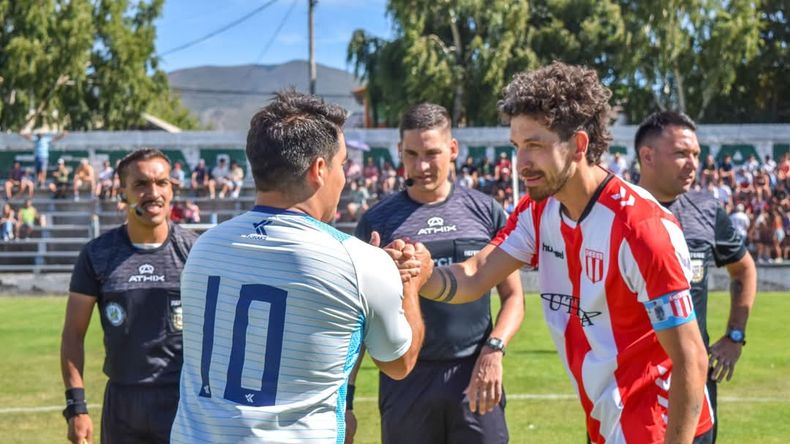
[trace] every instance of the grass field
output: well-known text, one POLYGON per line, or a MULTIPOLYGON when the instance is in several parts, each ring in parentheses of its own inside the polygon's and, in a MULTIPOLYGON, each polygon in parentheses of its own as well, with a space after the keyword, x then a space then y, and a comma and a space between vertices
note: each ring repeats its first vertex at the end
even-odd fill
MULTIPOLYGON (((0 349, 4 358, 0 364, 0 440, 3 444, 20 443, 65 443, 66 425, 59 412, 64 400, 59 368, 59 340, 65 306, 64 297, 0 297, 0 349), (40 407, 44 411, 30 411, 40 407)), ((720 386, 720 443, 790 443, 790 322, 783 318, 790 310, 790 293, 760 293, 748 327, 748 343, 733 380, 720 386)), ((526 299, 527 316, 521 330, 509 347, 505 363, 505 384, 508 394, 507 414, 512 443, 584 443, 584 434, 581 407, 575 399, 567 399, 573 392, 554 350, 543 322, 537 297, 529 294, 526 299), (523 395, 563 395, 549 399, 523 395)), ((379 441, 378 411, 375 396, 377 389, 377 373, 370 361, 366 361, 360 372, 355 405, 359 426, 356 443, 375 443, 379 441)), ((98 316, 94 316, 86 346, 86 389, 90 404, 100 404, 106 378, 101 372, 103 354, 98 316)), ((713 293, 709 304, 711 336, 715 338, 723 332, 729 297, 723 293, 713 293)), ((94 425, 98 428, 100 407, 92 407, 94 425)))

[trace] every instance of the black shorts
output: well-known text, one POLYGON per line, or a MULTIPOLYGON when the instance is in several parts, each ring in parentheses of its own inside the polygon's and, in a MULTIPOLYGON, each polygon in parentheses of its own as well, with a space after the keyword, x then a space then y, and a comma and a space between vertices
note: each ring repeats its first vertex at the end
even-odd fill
POLYGON ((446 361, 418 361, 413 371, 403 381, 396 381, 380 373, 379 403, 383 444, 452 444, 456 443, 471 444, 494 444, 507 443, 509 439, 504 410, 505 406, 504 389, 502 400, 491 412, 483 415, 470 412, 468 399, 462 391, 468 386, 477 355, 466 358, 446 361))
POLYGON ((159 443, 166 444, 170 442, 170 432, 178 406, 179 396, 179 385, 151 386, 129 386, 115 384, 108 382, 105 392, 101 425, 101 444, 128 444, 159 443))

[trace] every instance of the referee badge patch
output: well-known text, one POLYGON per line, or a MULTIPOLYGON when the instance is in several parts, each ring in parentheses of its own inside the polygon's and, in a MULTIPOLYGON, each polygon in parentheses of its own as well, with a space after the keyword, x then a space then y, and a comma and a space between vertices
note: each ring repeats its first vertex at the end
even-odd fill
POLYGON ((174 330, 179 332, 183 330, 183 314, 181 302, 180 300, 170 300, 170 310, 171 324, 174 330))
POLYGON ((126 313, 122 306, 115 302, 111 302, 106 305, 104 311, 107 319, 111 325, 117 327, 123 324, 126 318, 126 313))
POLYGON ((697 259, 691 259, 691 270, 692 274, 691 281, 693 283, 697 283, 701 282, 704 277, 705 270, 704 265, 704 261, 697 259))

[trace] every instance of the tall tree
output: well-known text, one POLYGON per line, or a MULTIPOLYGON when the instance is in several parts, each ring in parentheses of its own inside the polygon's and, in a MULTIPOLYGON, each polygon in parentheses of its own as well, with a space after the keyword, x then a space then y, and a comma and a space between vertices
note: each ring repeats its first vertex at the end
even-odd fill
POLYGON ((356 31, 349 46, 349 61, 353 63, 358 74, 368 82, 370 104, 374 110, 374 120, 394 124, 404 105, 422 101, 429 101, 441 104, 450 109, 454 123, 479 125, 495 123, 497 118, 495 100, 507 78, 519 69, 535 64, 534 54, 522 44, 525 40, 527 27, 527 2, 467 0, 391 0, 388 4, 388 12, 395 22, 396 36, 393 41, 385 41, 356 31))
MULTIPOLYGON (((628 87, 633 91, 641 90, 649 93, 653 100, 651 109, 677 109, 685 112, 698 120, 703 120, 713 99, 719 95, 729 93, 735 81, 738 68, 746 64, 758 53, 759 31, 759 3, 751 0, 669 0, 661 2, 629 1, 621 1, 632 47, 642 54, 633 72, 628 87)), ((632 121, 640 119, 647 110, 638 104, 629 102, 628 110, 632 121)), ((638 98, 643 100, 647 94, 638 94, 638 98)))
POLYGON ((141 114, 146 110, 166 119, 175 117, 178 125, 188 128, 197 127, 197 120, 189 116, 177 97, 170 92, 166 76, 159 68, 154 46, 155 34, 154 20, 161 12, 163 0, 141 0, 131 6, 127 0, 0 0, 0 100, 0 129, 17 131, 31 123, 35 126, 46 124, 77 129, 105 129, 114 130, 138 127, 142 123, 141 114))

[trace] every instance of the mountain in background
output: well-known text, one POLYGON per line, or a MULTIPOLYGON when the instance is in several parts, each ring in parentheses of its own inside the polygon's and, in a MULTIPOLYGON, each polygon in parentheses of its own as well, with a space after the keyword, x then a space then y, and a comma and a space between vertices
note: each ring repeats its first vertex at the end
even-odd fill
MULTIPOLYGON (((302 60, 275 65, 205 66, 177 70, 168 74, 171 88, 180 93, 183 104, 206 126, 216 130, 248 130, 251 117, 266 104, 275 91, 290 87, 305 92, 309 90, 309 63, 302 60)), ((361 85, 351 73, 337 69, 318 64, 317 73, 316 92, 328 102, 339 104, 352 113, 346 126, 354 126, 356 120, 361 120, 362 106, 355 101, 351 91, 361 85)))

